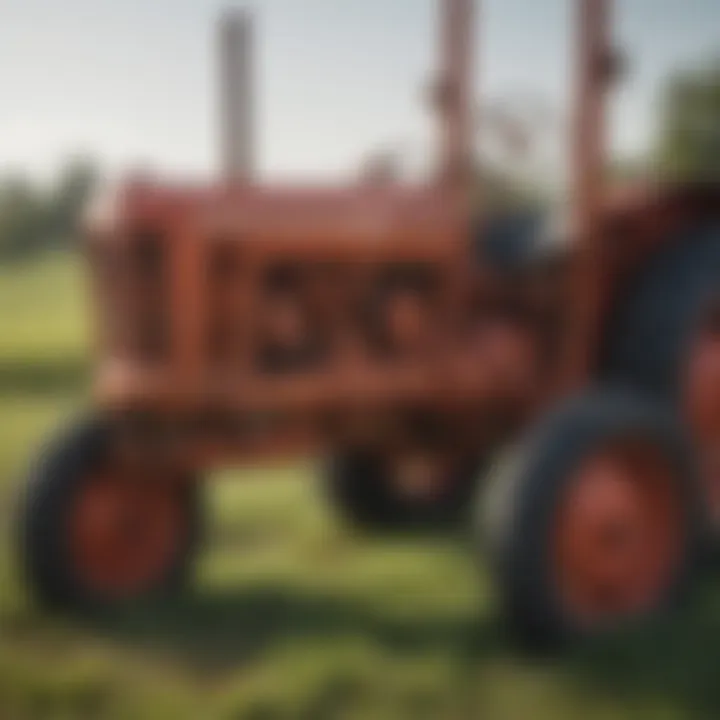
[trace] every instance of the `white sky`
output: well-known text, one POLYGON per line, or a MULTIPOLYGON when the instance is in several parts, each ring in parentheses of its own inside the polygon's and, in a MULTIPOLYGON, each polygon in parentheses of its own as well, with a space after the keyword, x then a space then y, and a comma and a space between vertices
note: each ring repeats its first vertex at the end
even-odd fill
MULTIPOLYGON (((221 0, 0 0, 0 173, 18 169, 46 177, 71 153, 89 153, 115 172, 140 163, 175 173, 208 175, 215 171, 217 151, 214 51, 214 23, 223 4, 221 0)), ((420 92, 435 59, 434 0, 253 0, 259 19, 259 117, 261 170, 267 175, 296 175, 304 171, 328 176, 354 170, 366 151, 389 144, 405 144, 423 136, 425 118, 420 92)), ((652 132, 653 102, 660 80, 675 66, 696 61, 720 49, 720 0, 617 0, 617 35, 630 52, 632 73, 615 102, 613 137, 615 147, 627 153, 642 149, 652 132)), ((561 108, 567 101, 568 24, 571 0, 485 0, 479 31, 482 40, 477 88, 492 97, 533 90, 561 108)))

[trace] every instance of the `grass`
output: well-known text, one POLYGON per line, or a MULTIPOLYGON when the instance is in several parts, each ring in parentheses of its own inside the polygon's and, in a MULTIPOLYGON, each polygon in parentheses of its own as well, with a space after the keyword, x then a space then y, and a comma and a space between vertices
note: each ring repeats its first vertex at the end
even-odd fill
POLYGON ((338 719, 557 720, 564 718, 704 719, 720 716, 720 589, 709 580, 691 610, 665 624, 601 642, 552 661, 524 657, 507 639, 489 582, 457 539, 374 539, 355 536, 336 521, 318 493, 313 461, 286 467, 224 472, 208 488, 210 525, 198 574, 191 593, 171 605, 133 609, 103 622, 47 615, 33 605, 15 571, 10 529, 19 476, 43 436, 85 401, 87 331, 80 268, 72 257, 54 257, 0 271, 0 572, 0 720, 182 718, 272 720, 276 718, 338 719))

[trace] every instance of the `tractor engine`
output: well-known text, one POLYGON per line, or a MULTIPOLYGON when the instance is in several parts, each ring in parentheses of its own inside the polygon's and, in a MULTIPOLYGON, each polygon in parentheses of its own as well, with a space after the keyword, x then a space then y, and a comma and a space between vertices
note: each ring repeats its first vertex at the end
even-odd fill
POLYGON ((205 191, 135 183, 115 198, 114 214, 90 214, 88 238, 100 312, 101 362, 97 383, 101 399, 143 430, 134 434, 156 449, 156 434, 175 439, 169 445, 180 454, 221 446, 246 454, 264 454, 329 445, 386 444, 397 433, 404 443, 426 443, 415 428, 476 449, 496 442, 525 418, 538 400, 544 364, 552 362, 552 335, 560 304, 556 268, 548 262, 494 263, 490 248, 499 231, 489 225, 473 247, 449 215, 437 191, 378 189, 258 191, 246 188, 205 191))

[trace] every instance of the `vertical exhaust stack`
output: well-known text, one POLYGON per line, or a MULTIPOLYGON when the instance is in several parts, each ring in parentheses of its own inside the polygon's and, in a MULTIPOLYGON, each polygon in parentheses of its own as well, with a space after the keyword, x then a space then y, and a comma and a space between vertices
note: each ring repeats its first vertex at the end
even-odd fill
POLYGON ((223 180, 231 183, 250 182, 255 175, 254 81, 254 18, 248 9, 231 9, 222 14, 219 25, 220 113, 220 133, 221 143, 220 156, 223 180))
POLYGON ((578 0, 576 12, 576 77, 575 100, 571 142, 571 184, 570 193, 574 247, 574 266, 570 276, 572 302, 569 310, 565 373, 570 391, 583 384, 593 368, 600 339, 598 333, 603 291, 603 206, 605 198, 606 131, 606 105, 607 95, 618 68, 611 40, 611 18, 612 0, 578 0))
POLYGON ((440 0, 440 60, 441 68, 436 100, 439 119, 439 180, 453 191, 466 192, 472 177, 472 154, 475 119, 473 109, 473 83, 475 0, 440 0))
POLYGON ((611 40, 611 0, 580 0, 577 5, 576 61, 577 65, 572 145, 571 173, 573 193, 574 229, 580 244, 593 244, 592 239, 597 230, 598 222, 602 209, 606 155, 606 97, 615 66, 611 40))

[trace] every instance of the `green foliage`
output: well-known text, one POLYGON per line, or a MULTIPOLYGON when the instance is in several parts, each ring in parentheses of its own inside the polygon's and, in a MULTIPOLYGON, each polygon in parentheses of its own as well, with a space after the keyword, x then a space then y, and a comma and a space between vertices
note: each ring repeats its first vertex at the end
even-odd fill
POLYGON ((15 257, 26 254, 30 248, 36 247, 42 238, 47 237, 49 230, 49 215, 47 206, 38 190, 21 177, 9 177, 0 183, 0 256, 15 257))
POLYGON ((96 186, 99 178, 98 171, 88 160, 76 159, 68 163, 62 170, 49 198, 49 207, 51 218, 51 224, 58 237, 69 238, 78 236, 80 218, 87 202, 96 186))
POLYGON ((661 108, 661 124, 657 152, 658 168, 665 177, 677 181, 720 181, 720 57, 700 67, 679 72, 668 81, 662 97, 661 108))
POLYGON ((78 159, 68 162, 49 189, 20 176, 10 176, 0 179, 0 260, 26 257, 47 249, 69 247, 77 237, 82 210, 97 182, 98 173, 89 161, 78 159))

